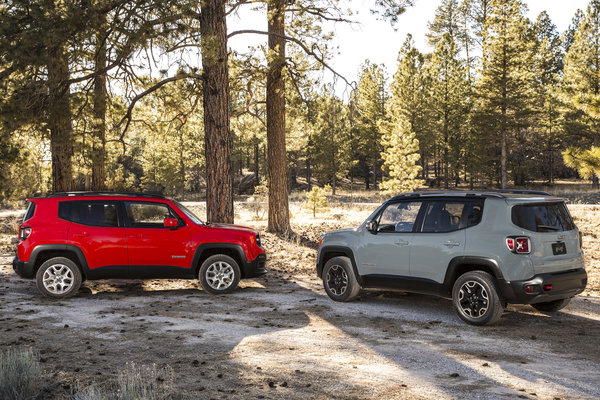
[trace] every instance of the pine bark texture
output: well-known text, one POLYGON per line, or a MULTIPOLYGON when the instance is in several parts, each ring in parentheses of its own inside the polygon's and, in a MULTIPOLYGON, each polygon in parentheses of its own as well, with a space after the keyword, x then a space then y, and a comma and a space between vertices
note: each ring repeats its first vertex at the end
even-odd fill
POLYGON ((233 185, 231 159, 232 140, 229 128, 229 82, 227 46, 227 31, 225 9, 225 2, 218 0, 203 0, 201 4, 200 26, 202 41, 203 90, 204 125, 205 133, 206 181, 207 220, 211 222, 234 223, 233 199, 233 185))
POLYGON ((48 66, 48 88, 49 92, 48 105, 48 126, 50 131, 52 162, 52 191, 57 192, 71 191, 73 185, 71 160, 73 155, 72 120, 69 97, 70 97, 69 86, 66 82, 69 80, 69 72, 68 59, 63 44, 54 48, 49 49, 48 66))
POLYGON ((282 74, 285 63, 285 39, 280 35, 284 35, 284 11, 285 3, 281 0, 270 0, 268 4, 268 44, 270 52, 267 79, 267 93, 266 97, 267 115, 267 137, 268 155, 267 159, 269 196, 268 228, 269 232, 287 233, 290 229, 288 196, 285 127, 285 82, 282 74))
MULTIPOLYGON (((93 111, 93 119, 92 152, 91 156, 92 166, 92 190, 98 191, 106 189, 105 182, 106 142, 105 136, 106 134, 106 106, 107 102, 106 73, 102 73, 94 76, 93 111)), ((96 34, 96 51, 95 70, 99 71, 106 67, 107 58, 106 54, 107 50, 105 36, 106 38, 106 25, 104 23, 96 34)))

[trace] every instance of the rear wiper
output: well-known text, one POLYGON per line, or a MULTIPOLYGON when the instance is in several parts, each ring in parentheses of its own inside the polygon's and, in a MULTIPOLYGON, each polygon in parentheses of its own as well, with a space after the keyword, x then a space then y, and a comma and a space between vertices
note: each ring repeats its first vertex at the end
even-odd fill
POLYGON ((549 230, 559 231, 560 229, 559 227, 546 225, 538 225, 536 226, 538 229, 540 228, 544 229, 549 230))

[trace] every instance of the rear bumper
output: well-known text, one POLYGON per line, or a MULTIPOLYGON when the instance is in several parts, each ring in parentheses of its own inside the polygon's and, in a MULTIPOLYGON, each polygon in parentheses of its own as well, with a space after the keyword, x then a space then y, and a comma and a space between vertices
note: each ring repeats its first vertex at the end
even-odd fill
POLYGON ((244 278, 250 278, 263 275, 267 273, 267 270, 265 269, 266 263, 266 253, 259 254, 253 261, 247 262, 244 268, 244 278))
POLYGON ((504 284, 502 290, 504 298, 508 303, 519 304, 531 304, 552 301, 572 297, 583 292, 587 284, 587 272, 582 268, 557 273, 549 273, 536 275, 530 279, 521 281, 514 281, 504 284), (527 286, 531 286, 532 290, 529 294, 525 289, 527 286))
POLYGON ((31 279, 34 277, 33 270, 33 264, 28 262, 21 261, 18 257, 19 256, 15 256, 13 260, 13 270, 21 277, 27 279, 31 279))

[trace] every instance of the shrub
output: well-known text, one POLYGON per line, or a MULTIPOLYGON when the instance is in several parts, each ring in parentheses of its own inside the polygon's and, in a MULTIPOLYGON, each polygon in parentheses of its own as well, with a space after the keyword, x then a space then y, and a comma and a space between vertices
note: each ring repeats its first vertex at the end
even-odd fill
POLYGON ((40 389, 42 381, 42 371, 36 354, 29 348, 11 348, 0 354, 0 398, 6 400, 22 400, 34 398, 38 393, 40 389))

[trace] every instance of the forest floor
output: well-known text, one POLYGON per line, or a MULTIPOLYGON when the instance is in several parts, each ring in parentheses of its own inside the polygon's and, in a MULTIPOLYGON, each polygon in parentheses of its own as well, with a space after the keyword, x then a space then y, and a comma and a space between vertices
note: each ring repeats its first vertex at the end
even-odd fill
MULTIPOLYGON (((68 398, 76 391, 93 384, 101 390, 112 386, 129 361, 142 366, 157 365, 159 383, 169 398, 230 399, 379 399, 482 398, 575 399, 600 398, 600 246, 597 234, 600 227, 600 205, 573 204, 569 207, 582 233, 589 281, 587 290, 561 312, 550 316, 530 307, 510 305, 498 324, 488 327, 467 326, 454 315, 450 300, 411 294, 384 292, 364 294, 355 302, 341 304, 330 301, 314 273, 316 245, 320 233, 361 223, 376 207, 376 203, 338 204, 314 217, 300 202, 291 204, 292 226, 299 239, 291 242, 265 232, 265 213, 251 199, 236 204, 236 222, 258 228, 268 253, 268 275, 241 282, 240 288, 230 295, 214 296, 203 292, 195 281, 169 280, 86 282, 77 297, 59 302, 41 297, 32 281, 18 279, 10 267, 15 247, 9 243, 21 212, 0 211, 0 353, 11 346, 30 346, 38 353, 47 377, 41 398, 68 398)), ((203 217, 203 203, 185 203, 203 217)))

